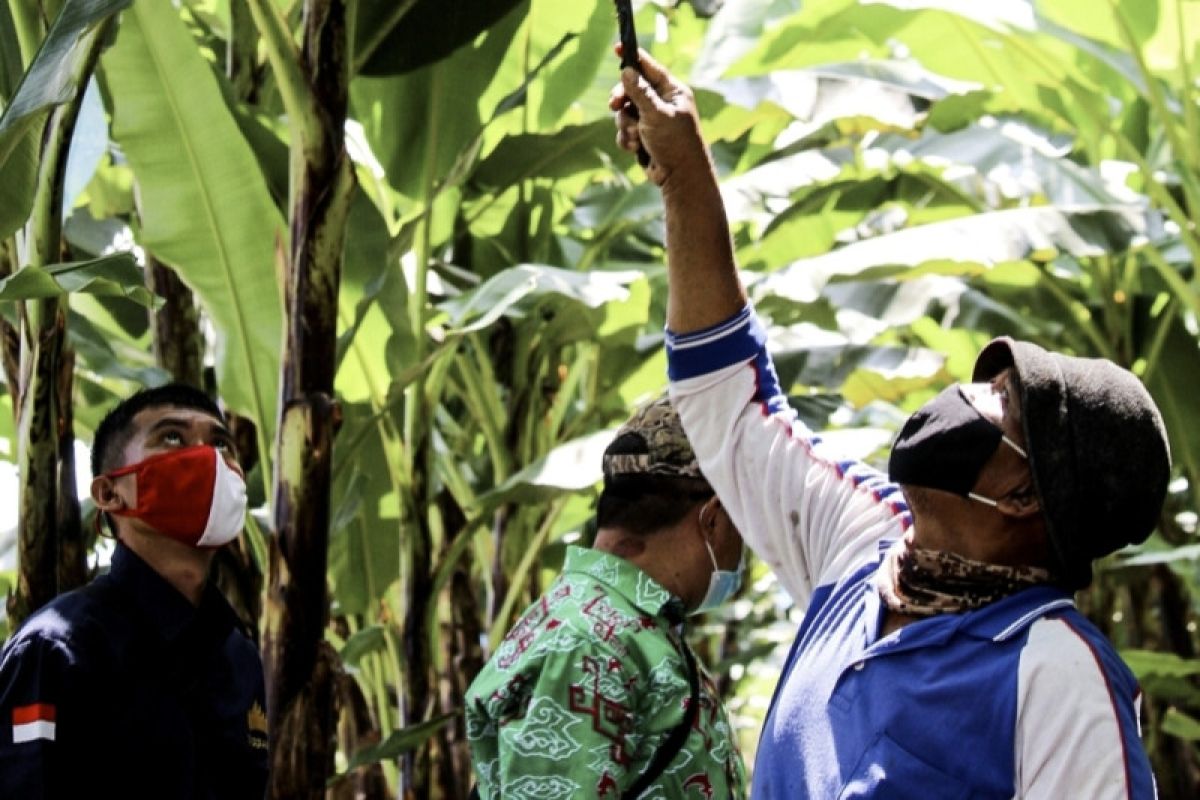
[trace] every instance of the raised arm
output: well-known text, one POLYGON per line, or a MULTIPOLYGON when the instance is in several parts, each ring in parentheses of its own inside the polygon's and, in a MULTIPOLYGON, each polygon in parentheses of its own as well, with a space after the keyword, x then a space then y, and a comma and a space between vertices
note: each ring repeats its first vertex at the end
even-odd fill
POLYGON ((623 69, 621 89, 613 93, 612 106, 618 113, 618 141, 621 147, 635 153, 641 143, 651 158, 645 172, 661 189, 664 202, 669 276, 668 327, 678 335, 710 327, 735 316, 746 304, 746 295, 737 273, 724 207, 690 88, 674 79, 657 61, 643 51, 639 54, 645 76, 630 68, 623 69), (637 117, 629 111, 626 99, 637 109, 637 117))
POLYGON ((905 523, 898 493, 871 468, 822 452, 818 437, 798 422, 779 384, 767 350, 765 332, 750 307, 735 263, 727 220, 712 163, 702 137, 692 92, 644 52, 640 55, 645 76, 627 68, 610 101, 617 118, 619 145, 632 152, 643 146, 651 159, 645 172, 661 189, 665 206, 669 292, 667 345, 672 397, 703 470, 750 547, 766 562, 797 603, 805 605, 818 587, 851 564, 877 555, 879 540, 899 535, 905 523))

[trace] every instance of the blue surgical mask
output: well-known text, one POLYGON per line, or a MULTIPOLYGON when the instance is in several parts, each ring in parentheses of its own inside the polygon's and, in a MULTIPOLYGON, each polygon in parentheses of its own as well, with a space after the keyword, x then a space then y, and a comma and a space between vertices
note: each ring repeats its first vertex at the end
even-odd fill
POLYGON ((720 569, 710 544, 706 538, 704 541, 714 567, 706 594, 698 606, 690 611, 690 615, 697 615, 712 610, 721 606, 734 596, 740 587, 745 568, 746 556, 745 546, 743 543, 739 565, 735 571, 724 570, 720 569))

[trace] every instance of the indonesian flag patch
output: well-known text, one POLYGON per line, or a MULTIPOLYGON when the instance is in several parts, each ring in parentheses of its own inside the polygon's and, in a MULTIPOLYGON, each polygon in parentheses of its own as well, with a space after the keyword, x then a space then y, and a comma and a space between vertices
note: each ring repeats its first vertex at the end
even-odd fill
POLYGON ((54 704, 37 703, 14 708, 12 714, 12 742, 16 744, 44 739, 50 741, 54 741, 56 725, 55 721, 56 711, 54 704))

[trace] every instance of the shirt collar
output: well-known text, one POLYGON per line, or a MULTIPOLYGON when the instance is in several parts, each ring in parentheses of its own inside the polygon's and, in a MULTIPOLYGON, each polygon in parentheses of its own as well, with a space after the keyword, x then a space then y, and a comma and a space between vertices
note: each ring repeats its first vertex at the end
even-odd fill
POLYGON ((135 606, 152 629, 167 643, 172 643, 192 627, 199 617, 206 622, 206 627, 232 628, 236 621, 234 612, 211 581, 206 584, 199 607, 193 607, 189 600, 131 549, 118 541, 111 563, 109 574, 118 587, 132 599, 135 606))
POLYGON ((628 560, 603 551, 575 546, 568 546, 563 571, 583 574, 604 584, 609 588, 626 599, 641 611, 655 617, 662 616, 673 622, 681 622, 685 615, 685 606, 682 600, 672 594, 660 584, 628 560))

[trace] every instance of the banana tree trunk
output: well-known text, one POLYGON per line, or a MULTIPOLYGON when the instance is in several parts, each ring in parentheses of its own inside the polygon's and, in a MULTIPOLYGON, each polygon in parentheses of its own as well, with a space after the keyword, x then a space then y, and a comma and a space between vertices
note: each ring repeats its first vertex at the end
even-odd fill
POLYGON ((65 331, 65 314, 56 299, 30 301, 22 315, 21 352, 18 389, 14 403, 16 410, 19 483, 17 591, 8 598, 8 615, 14 628, 32 613, 50 601, 58 593, 58 499, 60 438, 58 429, 59 365, 65 331))
MULTIPOLYGON (((65 355, 67 301, 64 297, 29 301, 22 308, 17 389, 14 398, 17 427, 19 486, 17 591, 9 598, 10 625, 14 627, 64 589, 60 584, 60 542, 64 526, 79 526, 79 508, 74 485, 73 456, 68 456, 73 468, 68 472, 62 468, 61 454, 73 452, 70 406, 73 377, 73 356, 65 355)), ((70 101, 53 109, 45 125, 32 214, 26 230, 26 264, 39 268, 60 261, 62 253, 62 196, 68 149, 84 93, 78 91, 70 101)), ((83 86, 93 71, 111 19, 107 19, 85 35, 83 47, 88 48, 73 79, 73 86, 83 86)), ((72 531, 61 571, 68 585, 80 578, 78 532, 72 531)))
POLYGON ((338 657, 324 641, 328 612, 326 578, 333 438, 340 417, 333 395, 336 354, 336 311, 345 229, 355 180, 344 144, 348 78, 344 0, 307 0, 304 6, 302 51, 297 53, 285 25, 270 0, 252 0, 250 7, 280 84, 291 124, 290 249, 284 272, 286 327, 282 366, 280 423, 278 427, 274 515, 276 535, 271 544, 264 652, 268 676, 272 798, 323 798, 335 751, 333 701, 338 657))
MULTIPOLYGON (((17 327, 0 315, 0 366, 2 366, 8 391, 15 394, 19 385, 20 339, 17 327)), ((11 241, 0 242, 0 278, 10 276, 14 268, 14 259, 11 248, 11 241)), ((13 412, 15 417, 17 406, 14 398, 13 412)))
POLYGON ((64 348, 59 359, 59 373, 57 385, 58 467, 56 520, 58 540, 57 567, 57 591, 64 592, 81 586, 88 581, 86 562, 88 542, 82 522, 76 484, 76 466, 73 427, 73 406, 72 399, 75 352, 64 348))
MULTIPOLYGON (((426 505, 416 499, 425 497, 426 482, 432 471, 427 467, 429 459, 419 459, 420 468, 413 471, 412 490, 404 507, 411 516, 401 528, 408 562, 403 581, 408 605, 400 630, 403 661, 406 667, 399 721, 401 728, 415 725, 434 716, 436 697, 431 691, 433 656, 427 623, 429 606, 436 600, 432 596, 433 574, 429 567, 434 555, 426 516, 420 510, 426 505)), ((415 800, 427 800, 436 796, 433 787, 435 773, 431 741, 424 746, 401 756, 400 795, 415 800)), ((405 443, 419 454, 425 454, 429 442, 423 436, 421 441, 410 439, 405 443)))
POLYGON ((146 283, 151 292, 164 300, 163 306, 150 312, 154 334, 153 343, 156 363, 171 375, 173 381, 203 389, 203 366, 204 342, 200 327, 199 310, 192 293, 175 272, 148 253, 146 260, 146 283))

